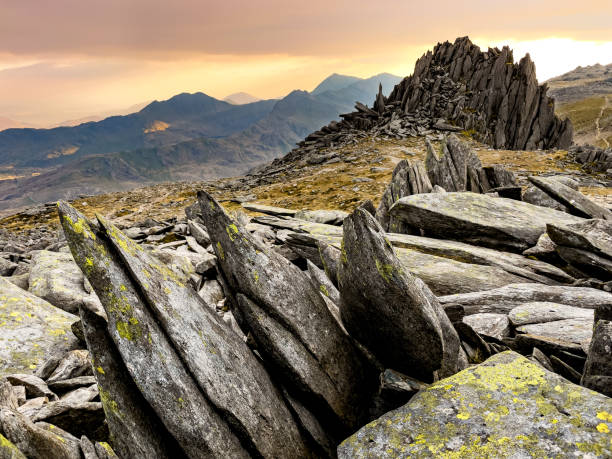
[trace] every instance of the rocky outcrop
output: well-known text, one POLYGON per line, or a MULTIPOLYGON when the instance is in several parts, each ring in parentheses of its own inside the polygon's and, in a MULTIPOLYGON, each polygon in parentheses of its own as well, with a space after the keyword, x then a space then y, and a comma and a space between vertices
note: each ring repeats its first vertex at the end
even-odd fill
POLYGON ((612 455, 612 445, 609 440, 612 426, 612 399, 571 383, 559 375, 546 370, 513 352, 506 352, 492 357, 482 364, 465 370, 449 378, 440 381, 421 391, 402 407, 388 413, 364 427, 343 442, 338 449, 338 458, 395 457, 531 457, 555 455, 559 457, 580 456, 604 457, 612 455))
MULTIPOLYGON (((612 362, 610 358, 610 354, 612 349, 612 322, 605 320, 599 320, 595 325, 593 336, 588 353, 588 357, 585 366, 581 382, 584 386, 602 393, 612 398, 612 362)), ((612 419, 607 420, 612 421, 612 419)))
POLYGON ((389 243, 385 239, 382 229, 370 214, 360 208, 344 221, 344 234, 339 275, 339 288, 341 295, 341 317, 349 333, 373 352, 383 364, 424 381, 432 381, 434 372, 439 372, 443 376, 452 374, 462 368, 459 349, 459 338, 435 297, 421 281, 405 271, 389 243))

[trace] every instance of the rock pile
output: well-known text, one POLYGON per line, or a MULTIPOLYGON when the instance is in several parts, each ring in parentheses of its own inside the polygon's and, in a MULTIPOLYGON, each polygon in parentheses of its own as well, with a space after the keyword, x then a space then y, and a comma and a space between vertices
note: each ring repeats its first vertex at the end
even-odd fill
POLYGON ((573 159, 580 164, 582 164, 584 169, 590 172, 606 172, 608 176, 612 176, 612 149, 609 148, 605 149, 588 145, 578 145, 570 148, 569 152, 573 159))
POLYGON ((546 196, 542 206, 522 201, 522 194, 503 197, 517 182, 504 168, 482 168, 477 157, 454 137, 445 140, 440 154, 432 150, 426 163, 400 162, 378 210, 368 201, 351 213, 302 211, 245 203, 258 217, 237 213, 232 217, 205 191, 186 212, 186 218, 166 222, 146 221, 122 230, 101 216, 91 221, 67 204, 58 205, 65 240, 6 258, 13 265, 0 281, 0 327, 4 330, 0 372, 0 452, 7 457, 55 458, 156 457, 400 457, 458 455, 481 457, 507 454, 605 457, 611 455, 612 404, 610 359, 612 295, 612 232, 606 211, 560 181, 534 177, 531 183, 546 196))
POLYGON ((554 100, 547 96, 547 85, 538 85, 535 73, 535 66, 528 54, 515 65, 512 51, 508 47, 490 48, 484 53, 465 36, 452 42, 441 43, 418 60, 413 74, 398 84, 387 98, 379 91, 372 109, 358 101, 355 112, 340 115, 342 121, 334 121, 308 136, 290 153, 272 164, 290 161, 325 147, 345 145, 367 136, 398 139, 441 133, 464 131, 469 133, 476 139, 497 148, 524 150, 567 148, 572 144, 573 128, 570 119, 562 121, 554 113, 554 100))

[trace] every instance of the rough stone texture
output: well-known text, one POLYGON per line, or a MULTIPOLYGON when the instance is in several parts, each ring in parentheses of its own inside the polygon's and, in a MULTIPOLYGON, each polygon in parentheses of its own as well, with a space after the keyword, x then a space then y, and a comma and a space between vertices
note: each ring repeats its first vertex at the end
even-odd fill
POLYGON ((298 211, 296 210, 277 207, 253 203, 241 203, 242 207, 247 210, 260 213, 278 216, 294 216, 298 211))
POLYGON ((554 321, 570 319, 584 319, 593 322, 594 310, 550 302, 528 302, 514 308, 509 312, 508 316, 513 325, 518 327, 524 325, 550 322, 554 321))
POLYGON ((12 374, 5 377, 13 386, 21 386, 25 387, 26 393, 29 398, 42 397, 46 397, 50 400, 57 400, 57 396, 54 392, 50 390, 45 381, 31 374, 12 374))
POLYGON ((472 367, 436 383, 414 396, 408 404, 372 422, 344 441, 338 448, 339 459, 381 457, 591 457, 609 457, 612 453, 610 434, 612 427, 612 400, 569 382, 557 374, 547 371, 516 353, 509 351, 493 356, 482 364, 472 367))
MULTIPOLYGON (((568 207, 564 205, 539 188, 530 184, 522 194, 522 201, 536 205, 551 208, 569 213, 568 207)), ((579 188, 579 183, 569 177, 563 176, 553 176, 549 179, 560 182, 569 187, 577 191, 579 188)))
POLYGON ((342 211, 336 210, 302 210, 295 213, 294 217, 300 219, 313 222, 334 225, 341 225, 343 220, 348 216, 348 213, 342 211))
POLYGON ((41 421, 45 421, 73 433, 78 436, 85 435, 91 437, 95 436, 96 432, 101 428, 105 418, 101 403, 97 402, 87 402, 75 403, 68 401, 60 400, 43 405, 32 418, 33 422, 41 421))
MULTIPOLYGON (((427 141, 427 154, 425 160, 425 164, 431 184, 441 186, 446 192, 468 191, 472 191, 477 193, 481 192, 481 188, 479 176, 479 171, 481 168, 481 163, 477 155, 469 149, 467 145, 459 140, 455 135, 451 135, 442 142, 439 153, 436 151, 431 143, 427 141)), ((485 191, 492 187, 486 185, 485 191)))
MULTIPOLYGON (((612 360, 610 357, 612 353, 612 322, 605 320, 600 320, 596 323, 590 346, 588 351, 588 355, 581 382, 583 386, 587 387, 600 392, 612 398, 612 360)), ((612 416, 609 414, 609 426, 612 431, 612 416)))
POLYGON ((564 341, 581 345, 587 344, 590 342, 593 332, 593 322, 592 318, 574 318, 524 325, 517 327, 517 333, 523 333, 530 334, 535 336, 552 338, 560 341, 564 341))
POLYGON ((261 355, 274 369, 287 387, 299 399, 312 401, 308 406, 319 419, 323 418, 340 432, 356 428, 364 415, 364 403, 375 382, 368 373, 366 363, 350 339, 343 331, 328 309, 318 290, 313 287, 307 275, 283 257, 262 247, 245 231, 237 226, 210 195, 201 191, 198 196, 202 213, 226 282, 238 298, 231 301, 232 312, 243 329, 250 330, 261 355))
POLYGON ((579 223, 581 219, 552 209, 540 207, 514 200, 502 198, 494 198, 485 194, 463 193, 424 194, 411 196, 400 199, 391 209, 392 214, 412 227, 423 229, 427 235, 449 239, 454 239, 487 247, 520 252, 536 244, 540 235, 546 231, 546 223, 563 224, 579 223))
POLYGON ((60 214, 69 243, 77 261, 87 274, 93 287, 98 293, 107 312, 111 336, 136 384, 172 435, 190 457, 225 455, 244 457, 254 454, 266 457, 288 457, 292 454, 302 454, 306 449, 298 430, 280 396, 263 368, 244 343, 201 299, 194 290, 185 286, 173 271, 162 265, 112 225, 100 217, 101 231, 96 235, 83 217, 67 205, 61 204, 60 214), (87 258, 92 258, 93 266, 87 263, 87 258))
POLYGON ((481 313, 479 314, 474 314, 463 318, 463 322, 468 324, 475 331, 480 334, 496 338, 501 340, 503 338, 510 335, 510 324, 507 315, 503 314, 487 313, 481 313))
POLYGON ((339 289, 341 293, 341 313, 342 321, 350 334, 369 349, 384 365, 425 381, 431 381, 433 372, 438 371, 446 376, 459 370, 458 356, 459 350, 459 339, 446 315, 433 295, 426 292, 427 287, 406 271, 396 256, 389 242, 385 240, 382 228, 370 214, 357 208, 344 222, 344 234, 339 276, 339 289))
POLYGON ((612 212, 609 210, 597 204, 579 192, 556 180, 544 177, 538 177, 530 176, 529 180, 536 186, 568 208, 572 214, 586 218, 597 218, 607 220, 612 220, 612 212))
POLYGON ((68 352, 59 362, 57 366, 50 376, 48 377, 47 382, 51 383, 80 376, 89 375, 91 374, 91 366, 88 351, 79 349, 68 352))
POLYGON ((89 293, 84 289, 84 276, 69 253, 55 252, 43 250, 34 253, 32 257, 31 269, 29 277, 29 292, 44 299, 55 306, 71 313, 76 314, 85 297, 89 297, 89 293))
POLYGON ((585 287, 551 286, 536 284, 513 284, 504 287, 487 291, 444 296, 439 298, 442 305, 458 304, 464 307, 466 315, 484 312, 507 313, 516 307, 528 302, 550 302, 576 306, 581 308, 594 309, 599 305, 612 303, 612 294, 601 290, 585 287))
POLYGON ((36 425, 25 416, 12 410, 4 409, 0 409, 0 427, 7 439, 13 443, 24 455, 31 459, 81 459, 79 444, 68 441, 64 438, 48 431, 43 428, 36 425))
POLYGON ((70 325, 77 317, 60 309, 16 286, 4 278, 0 278, 0 374, 15 373, 33 373, 44 361, 50 354, 66 352, 76 346, 77 340, 72 334, 70 325))
POLYGON ((467 131, 474 130, 478 139, 495 147, 508 149, 567 148, 571 145, 573 129, 570 120, 561 121, 554 113, 554 100, 546 96, 547 85, 538 86, 535 74, 535 65, 527 54, 518 64, 514 64, 512 51, 506 46, 500 50, 496 48, 483 52, 466 37, 460 37, 453 44, 446 42, 437 45, 433 52, 429 51, 417 61, 413 75, 406 78, 396 86, 387 99, 387 103, 399 102, 405 114, 419 111, 427 113, 434 119, 441 118, 453 121, 454 125, 467 131))
POLYGON ((432 191, 432 187, 423 163, 419 161, 410 162, 406 160, 401 160, 396 166, 393 172, 391 180, 384 192, 379 205, 376 211, 376 218, 386 231, 390 231, 391 222, 389 210, 397 200, 405 196, 422 193, 428 193, 432 191))
POLYGON ((11 442, 7 438, 0 434, 0 459, 27 459, 25 455, 11 442))
MULTIPOLYGON (((214 411, 189 373, 167 337, 155 319, 122 263, 112 255, 114 249, 105 236, 82 215, 66 204, 60 203, 59 208, 60 220, 75 260, 86 275, 101 301, 108 317, 109 333, 123 360, 132 379, 167 429, 190 457, 207 457, 226 454, 237 457, 248 457, 248 453, 218 414, 214 411)), ((167 268, 167 275, 177 276, 175 272, 167 268)))

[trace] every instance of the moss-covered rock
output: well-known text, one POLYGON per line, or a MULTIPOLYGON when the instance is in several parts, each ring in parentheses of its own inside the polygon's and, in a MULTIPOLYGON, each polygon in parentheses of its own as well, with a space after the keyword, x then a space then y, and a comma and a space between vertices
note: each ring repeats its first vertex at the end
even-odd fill
POLYGON ((545 370, 516 353, 509 351, 494 356, 482 364, 472 367, 440 381, 421 391, 406 405, 375 420, 344 441, 338 448, 339 458, 390 457, 482 458, 515 457, 610 457, 612 453, 612 399, 569 382, 560 376, 545 370))
POLYGON ((19 373, 32 373, 42 364, 46 357, 55 352, 62 353, 74 347, 77 341, 71 331, 71 323, 77 320, 77 317, 60 309, 16 286, 7 280, 0 277, 0 374, 19 373))

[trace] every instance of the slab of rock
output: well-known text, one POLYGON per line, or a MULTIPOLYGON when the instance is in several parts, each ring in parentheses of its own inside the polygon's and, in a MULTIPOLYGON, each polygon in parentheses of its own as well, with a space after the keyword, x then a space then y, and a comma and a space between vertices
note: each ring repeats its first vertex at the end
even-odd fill
MULTIPOLYGON (((612 360, 610 357, 612 353, 612 322, 605 320, 599 320, 595 325, 593 336, 588 352, 588 355, 581 381, 582 385, 608 396, 612 398, 612 360)), ((608 427, 612 428, 612 416, 608 413, 608 427)))
POLYGON ((546 232, 546 223, 567 224, 581 222, 580 218, 557 211, 506 198, 496 198, 485 195, 464 192, 462 193, 424 194, 405 197, 396 202, 390 211, 391 215, 405 222, 411 227, 423 229, 426 235, 448 239, 452 239, 492 248, 520 252, 536 244, 540 235, 546 232))
POLYGON ((91 375, 92 373, 90 360, 88 351, 79 349, 68 352, 60 361, 57 366, 47 380, 48 383, 52 383, 77 377, 91 375))
POLYGON ((94 376, 80 376, 78 377, 72 378, 60 381, 49 383, 49 387, 50 389, 58 392, 62 392, 80 387, 89 386, 96 383, 96 380, 94 376))
POLYGON ((538 324, 561 320, 574 319, 581 319, 593 322, 594 310, 550 302, 528 302, 514 308, 509 312, 508 316, 513 325, 517 327, 530 324, 538 324))
MULTIPOLYGON (((59 203, 60 220, 75 260, 86 275, 101 301, 108 317, 108 327, 109 333, 132 379, 145 399, 158 416, 166 428, 190 457, 208 457, 212 455, 227 455, 246 458, 250 456, 227 425, 209 403, 177 354, 175 349, 155 319, 141 295, 140 288, 134 285, 131 277, 105 236, 81 214, 65 203, 59 203)), ((166 266, 166 274, 180 278, 179 274, 166 266)))
POLYGON ((348 215, 348 213, 343 211, 337 210, 301 210, 294 214, 295 218, 313 222, 318 223, 333 225, 337 226, 342 224, 342 222, 348 215))
POLYGON ((255 203, 242 203, 241 205, 244 209, 255 212, 277 216, 294 216, 298 211, 296 210, 277 207, 264 205, 255 203))
POLYGON ((92 385, 87 387, 81 387, 70 391, 61 396, 60 400, 66 403, 74 404, 94 401, 99 395, 99 391, 96 383, 92 385))
POLYGON ((198 196, 202 213, 225 279, 231 291, 240 294, 240 301, 232 300, 233 313, 241 327, 250 330, 264 359, 277 370, 288 390, 314 401, 309 407, 317 417, 324 412, 326 419, 339 431, 355 428, 362 419, 365 399, 375 383, 366 369, 366 363, 357 349, 332 316, 318 290, 313 287, 307 275, 283 257, 262 247, 245 231, 237 226, 209 194, 201 191, 198 196))
POLYGON ((103 423, 105 418, 101 403, 97 402, 81 402, 75 403, 68 401, 61 400, 46 404, 38 410, 32 418, 33 422, 42 421, 50 423, 59 427, 80 437, 81 435, 94 436, 103 423))
POLYGON ((463 318, 463 322, 467 323, 473 330, 480 334, 492 337, 500 340, 510 335, 510 323, 507 314, 484 313, 480 313, 467 316, 463 318))
POLYGON ((84 289, 84 277, 81 271, 75 263, 70 253, 54 252, 43 250, 33 253, 29 278, 29 292, 47 301, 57 307, 71 313, 78 313, 78 307, 82 304, 85 297, 89 297, 89 293, 84 289))
POLYGON ((440 381, 421 391, 404 406, 387 414, 365 426, 338 446, 338 455, 340 459, 375 457, 532 457, 536 456, 581 457, 606 457, 612 455, 612 445, 609 432, 612 428, 612 399, 592 392, 542 368, 516 353, 508 351, 492 357, 485 362, 440 381))
POLYGON ((593 320, 589 318, 578 318, 576 319, 569 319, 559 320, 542 323, 538 323, 523 325, 517 328, 517 333, 524 333, 542 337, 548 337, 563 341, 582 345, 591 341, 593 330, 593 320))
POLYGON ((569 208, 570 212, 579 217, 612 220, 612 212, 609 210, 597 204, 578 191, 558 181, 545 177, 540 177, 530 176, 529 179, 533 184, 564 205, 569 208))
POLYGON ((21 386, 25 387, 28 398, 41 397, 46 397, 50 400, 57 400, 57 396, 54 392, 50 390, 46 383, 41 379, 36 376, 29 374, 11 374, 6 376, 7 380, 14 386, 21 386))
POLYGON ((11 442, 25 455, 31 459, 81 459, 80 449, 78 444, 73 443, 36 425, 25 416, 12 410, 4 409, 0 409, 0 427, 7 439, 11 442))
POLYGON ((537 284, 512 284, 500 288, 487 291, 460 294, 443 296, 438 299, 443 305, 458 304, 464 307, 466 315, 485 312, 502 313, 508 313, 513 309, 525 303, 534 302, 550 302, 576 306, 581 308, 594 309, 600 304, 608 304, 612 302, 612 294, 601 290, 586 287, 552 286, 537 284))
POLYGON ((73 348, 77 344, 77 340, 72 333, 70 326, 78 318, 25 291, 0 276, 0 374, 17 373, 33 373, 42 364, 47 356, 56 352, 63 353, 73 348))
POLYGON ((142 457, 169 458, 175 455, 182 456, 182 449, 168 432, 158 417, 146 401, 133 381, 118 351, 107 330, 107 321, 89 308, 81 308, 80 312, 87 346, 91 355, 101 401, 110 433, 117 452, 123 457, 142 457))
POLYGON ((341 293, 341 313, 342 321, 349 333, 370 350, 384 365, 425 381, 431 381, 433 373, 439 370, 446 376, 459 370, 458 357, 460 341, 457 335, 440 305, 432 294, 428 294, 426 286, 405 270, 390 244, 384 237, 384 231, 378 222, 368 213, 361 209, 357 209, 343 222, 344 234, 339 276, 339 289, 341 293))

